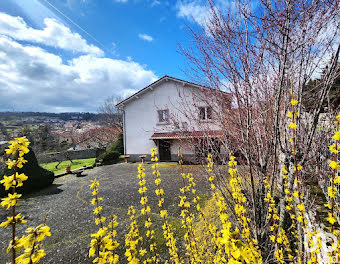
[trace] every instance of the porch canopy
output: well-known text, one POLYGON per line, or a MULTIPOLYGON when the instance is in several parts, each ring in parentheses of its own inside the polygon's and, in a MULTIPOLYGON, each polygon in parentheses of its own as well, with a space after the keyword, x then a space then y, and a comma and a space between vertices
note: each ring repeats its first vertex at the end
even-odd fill
POLYGON ((177 139, 186 139, 205 138, 221 138, 223 135, 221 130, 212 130, 208 131, 187 131, 167 132, 158 132, 153 134, 150 139, 153 140, 158 140, 177 139))

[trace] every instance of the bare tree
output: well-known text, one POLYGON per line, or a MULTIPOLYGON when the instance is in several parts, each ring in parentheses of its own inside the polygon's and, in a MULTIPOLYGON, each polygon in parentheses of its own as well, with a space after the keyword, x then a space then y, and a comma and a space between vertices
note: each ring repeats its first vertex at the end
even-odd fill
POLYGON ((106 148, 113 143, 118 140, 119 136, 122 132, 122 129, 119 127, 100 127, 96 128, 92 128, 82 133, 79 133, 75 139, 76 145, 82 148, 99 148, 104 149, 106 148))
POLYGON ((98 110, 99 113, 102 114, 102 120, 105 125, 105 126, 122 128, 123 124, 123 115, 122 110, 118 109, 115 105, 122 100, 122 97, 118 96, 110 96, 104 100, 103 105, 100 106, 98 110))
MULTIPOLYGON (((285 198, 281 168, 285 164, 290 170, 290 185, 294 178, 292 174, 293 170, 291 144, 289 140, 291 136, 287 127, 290 96, 290 90, 301 103, 303 89, 312 78, 320 78, 315 91, 313 108, 310 114, 305 113, 300 103, 298 110, 300 115, 297 120, 299 131, 296 142, 299 151, 298 160, 306 169, 315 170, 310 164, 319 150, 315 146, 315 133, 322 107, 334 81, 339 76, 340 24, 339 1, 326 1, 284 0, 273 1, 263 0, 254 5, 251 1, 235 0, 229 9, 224 9, 209 0, 206 7, 210 10, 208 18, 202 26, 188 27, 194 40, 192 48, 180 48, 188 60, 191 77, 217 90, 227 91, 231 95, 233 107, 215 113, 223 130, 222 142, 228 152, 239 153, 239 160, 244 159, 249 186, 246 186, 250 215, 253 225, 253 237, 256 238, 264 252, 274 252, 269 248, 265 248, 268 243, 268 219, 266 219, 266 208, 263 178, 268 177, 273 192, 280 202, 281 225, 284 225, 285 198), (320 72, 330 59, 330 64, 320 77, 320 72)), ((228 188, 224 176, 218 177, 220 187, 224 194, 228 196, 228 188)), ((206 89, 206 99, 207 105, 216 93, 206 89)), ((264 259, 271 261, 267 254, 264 259)))

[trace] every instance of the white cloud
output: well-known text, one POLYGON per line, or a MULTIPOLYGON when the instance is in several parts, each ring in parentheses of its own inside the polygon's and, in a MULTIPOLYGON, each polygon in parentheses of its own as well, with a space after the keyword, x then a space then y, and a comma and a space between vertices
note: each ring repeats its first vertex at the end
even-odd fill
POLYGON ((17 40, 30 42, 58 48, 71 51, 76 52, 91 54, 98 56, 103 56, 104 52, 99 48, 91 44, 88 44, 86 40, 82 36, 77 33, 72 32, 69 28, 55 20, 56 19, 46 18, 44 19, 44 23, 45 27, 42 29, 35 29, 28 26, 24 20, 20 17, 16 17, 0 12, 0 34, 8 36, 17 40))
POLYGON ((125 3, 129 0, 115 0, 115 2, 124 3, 125 3))
POLYGON ((152 7, 162 4, 159 2, 161 1, 155 0, 151 3, 151 7, 152 7))
POLYGON ((177 16, 183 18, 185 18, 191 21, 193 21, 201 25, 203 27, 209 18, 210 14, 210 9, 199 0, 178 0, 176 5, 177 11, 177 16))
POLYGON ((146 41, 151 42, 153 41, 153 37, 149 35, 145 34, 141 34, 137 35, 140 36, 138 37, 146 41))
POLYGON ((60 56, 49 52, 40 47, 21 43, 1 34, 0 37, 0 111, 12 110, 23 111, 46 111, 51 112, 74 111, 96 111, 99 105, 103 102, 106 97, 113 95, 126 95, 131 93, 144 87, 158 78, 155 74, 140 64, 131 60, 127 61, 103 57, 99 57, 93 54, 88 54, 77 56, 64 63, 60 56))

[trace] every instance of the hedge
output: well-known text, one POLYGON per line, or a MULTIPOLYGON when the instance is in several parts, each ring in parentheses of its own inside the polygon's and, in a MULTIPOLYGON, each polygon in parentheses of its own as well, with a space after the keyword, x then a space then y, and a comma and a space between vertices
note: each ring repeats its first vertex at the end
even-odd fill
MULTIPOLYGON (((23 168, 18 170, 18 173, 23 173, 28 176, 27 182, 25 181, 23 186, 18 188, 18 193, 28 193, 34 191, 39 190, 48 186, 52 184, 54 180, 54 173, 43 168, 39 166, 38 162, 35 155, 34 151, 30 148, 30 152, 24 155, 24 159, 28 161, 23 168)), ((9 170, 6 166, 0 173, 0 180, 2 180, 4 175, 12 175, 14 170, 9 170)), ((3 186, 4 185, 0 185, 0 196, 5 196, 6 192, 3 186)))

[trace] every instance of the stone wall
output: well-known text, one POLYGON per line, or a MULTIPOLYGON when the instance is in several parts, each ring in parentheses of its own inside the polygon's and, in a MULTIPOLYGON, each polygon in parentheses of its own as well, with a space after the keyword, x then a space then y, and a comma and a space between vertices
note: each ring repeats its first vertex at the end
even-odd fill
POLYGON ((62 152, 58 152, 50 154, 37 154, 37 158, 39 163, 48 163, 58 161, 65 161, 71 159, 73 160, 78 159, 82 159, 95 158, 99 156, 101 154, 105 152, 105 149, 86 149, 82 150, 74 150, 62 152))

